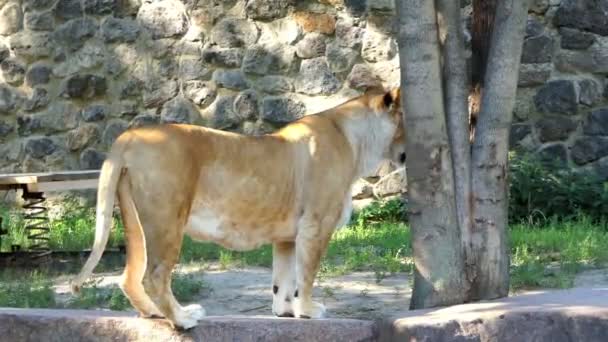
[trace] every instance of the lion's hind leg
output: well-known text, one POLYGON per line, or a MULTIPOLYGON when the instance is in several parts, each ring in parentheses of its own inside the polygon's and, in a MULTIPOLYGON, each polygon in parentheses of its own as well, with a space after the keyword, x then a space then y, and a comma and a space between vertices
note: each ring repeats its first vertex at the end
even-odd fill
POLYGON ((146 250, 144 237, 141 225, 138 218, 136 209, 132 199, 128 185, 124 178, 119 184, 119 189, 118 193, 122 219, 125 227, 124 232, 127 245, 126 265, 123 274, 120 286, 134 308, 139 312, 142 317, 162 317, 162 314, 147 294, 144 289, 142 282, 146 268, 146 250))
POLYGON ((147 266, 144 281, 144 287, 158 308, 173 325, 187 330, 197 325, 198 321, 205 316, 205 311, 202 306, 195 304, 182 307, 175 298, 172 292, 171 285, 172 271, 178 261, 183 237, 183 227, 174 227, 176 221, 163 220, 161 215, 150 213, 146 222, 142 222, 146 233, 147 266))

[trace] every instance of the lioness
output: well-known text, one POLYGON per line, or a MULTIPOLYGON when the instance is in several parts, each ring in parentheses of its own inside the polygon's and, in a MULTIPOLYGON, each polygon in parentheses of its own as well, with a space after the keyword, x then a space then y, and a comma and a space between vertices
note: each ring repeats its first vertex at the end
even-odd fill
POLYGON ((402 165, 405 161, 405 148, 399 88, 389 92, 370 90, 363 95, 324 112, 303 117, 272 134, 260 136, 248 136, 191 125, 170 124, 128 130, 117 139, 102 166, 98 191, 95 240, 90 256, 79 275, 72 281, 72 289, 76 292, 90 275, 100 259, 109 237, 114 200, 117 194, 124 224, 127 247, 127 260, 121 284, 122 290, 143 317, 163 316, 170 320, 174 327, 192 328, 206 313, 200 305, 181 306, 173 296, 170 285, 172 271, 178 260, 184 233, 197 240, 210 241, 233 250, 250 250, 269 243, 273 243, 272 310, 275 315, 283 317, 316 318, 324 316, 324 306, 312 301, 313 282, 333 231, 348 221, 351 211, 351 183, 375 169, 382 160, 389 158, 402 165))

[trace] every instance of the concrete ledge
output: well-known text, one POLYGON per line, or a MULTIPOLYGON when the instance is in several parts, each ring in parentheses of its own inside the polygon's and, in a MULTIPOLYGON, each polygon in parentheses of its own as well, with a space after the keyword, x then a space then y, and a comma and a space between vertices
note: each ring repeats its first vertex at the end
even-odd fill
POLYGON ((59 342, 76 341, 172 341, 176 342, 189 341, 307 341, 376 341, 378 337, 376 323, 369 321, 341 319, 306 320, 283 318, 231 316, 207 317, 196 327, 186 332, 175 332, 165 320, 140 319, 131 315, 106 311, 30 309, 0 309, 0 341, 20 342, 25 341, 55 341, 59 342))
POLYGON ((568 290, 533 293, 492 301, 460 305, 444 308, 410 311, 381 323, 379 328, 381 341, 467 341, 492 342, 496 341, 515 342, 519 341, 550 342, 570 341, 593 342, 608 341, 608 288, 576 288, 568 290))
POLYGON ((408 311, 398 316, 379 322, 343 319, 305 320, 237 316, 207 317, 195 328, 190 331, 181 333, 173 331, 165 320, 138 319, 131 314, 103 311, 27 309, 0 309, 0 341, 176 341, 398 341, 493 341, 533 341, 537 342, 576 341, 608 341, 608 289, 580 289, 533 293, 501 300, 425 310, 408 311))

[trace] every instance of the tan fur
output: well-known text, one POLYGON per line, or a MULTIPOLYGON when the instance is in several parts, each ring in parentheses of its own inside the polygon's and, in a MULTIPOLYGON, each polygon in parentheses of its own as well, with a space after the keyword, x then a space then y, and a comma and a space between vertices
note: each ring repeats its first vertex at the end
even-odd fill
POLYGON ((374 170, 383 159, 399 160, 404 151, 403 125, 399 102, 400 93, 397 89, 387 93, 372 90, 360 97, 318 114, 310 115, 290 124, 273 134, 253 137, 191 125, 163 125, 129 130, 118 138, 103 166, 99 186, 95 243, 90 258, 72 284, 76 292, 91 274, 102 254, 108 239, 114 198, 118 195, 127 244, 127 262, 121 287, 135 308, 144 316, 165 316, 176 326, 186 328, 193 327, 206 312, 198 305, 182 307, 171 294, 171 272, 178 260, 184 233, 198 240, 211 241, 230 249, 247 250, 273 243, 273 285, 276 291, 273 297, 273 312, 278 316, 321 317, 323 313, 322 305, 312 302, 312 287, 323 254, 335 227, 350 216, 350 190, 352 182, 374 170))

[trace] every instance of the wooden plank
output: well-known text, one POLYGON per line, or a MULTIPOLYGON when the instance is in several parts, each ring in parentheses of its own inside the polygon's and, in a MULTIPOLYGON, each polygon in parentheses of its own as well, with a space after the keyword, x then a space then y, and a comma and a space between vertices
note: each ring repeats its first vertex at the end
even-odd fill
POLYGON ((84 180, 98 180, 100 171, 98 170, 84 170, 80 171, 61 171, 57 172, 35 173, 0 174, 0 186, 5 185, 15 185, 56 182, 60 182, 84 180))
POLYGON ((98 184, 98 179, 86 179, 82 180, 59 181, 49 182, 43 182, 28 184, 26 185, 29 192, 44 192, 63 191, 72 190, 93 189, 97 188, 98 184))

